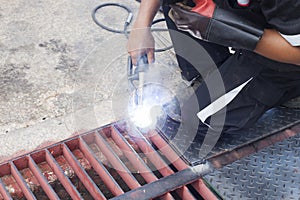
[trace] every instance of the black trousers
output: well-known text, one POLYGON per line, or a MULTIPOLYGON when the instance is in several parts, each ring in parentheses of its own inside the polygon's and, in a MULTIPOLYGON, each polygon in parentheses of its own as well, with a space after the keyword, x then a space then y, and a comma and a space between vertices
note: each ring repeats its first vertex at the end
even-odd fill
POLYGON ((177 54, 178 64, 182 71, 182 75, 185 79, 190 80, 199 75, 204 76, 204 82, 195 90, 199 106, 199 110, 194 109, 188 100, 182 108, 182 115, 189 121, 195 121, 200 110, 204 109, 223 95, 244 83, 249 81, 231 102, 208 118, 203 122, 197 119, 200 123, 198 130, 201 134, 205 134, 209 128, 220 131, 224 133, 235 133, 251 126, 270 108, 280 105, 285 102, 300 95, 300 66, 282 63, 271 60, 252 52, 244 50, 237 50, 233 55, 229 52, 228 48, 220 45, 207 42, 194 38, 187 33, 179 31, 168 15, 169 7, 165 5, 164 10, 167 25, 170 30, 170 34, 174 47, 176 53, 181 52, 177 54), (199 52, 199 66, 207 70, 209 63, 203 61, 209 55, 210 59, 214 62, 216 69, 207 73, 199 73, 199 69, 191 64, 185 57, 190 54, 195 54, 194 50, 186 48, 182 49, 182 46, 186 45, 186 41, 182 41, 181 37, 176 37, 176 32, 186 35, 200 45, 205 49, 206 56, 199 52), (210 84, 216 84, 214 76, 215 72, 221 75, 222 81, 222 85, 215 85, 212 88, 210 84), (221 87, 225 89, 223 92, 214 92, 210 91, 214 88, 221 87), (213 124, 211 120, 213 117, 213 124))

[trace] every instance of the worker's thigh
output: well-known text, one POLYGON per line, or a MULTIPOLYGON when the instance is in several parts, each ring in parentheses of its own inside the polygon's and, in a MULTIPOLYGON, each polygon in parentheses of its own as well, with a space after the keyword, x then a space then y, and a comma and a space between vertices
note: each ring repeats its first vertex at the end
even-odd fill
POLYGON ((193 37, 188 33, 181 31, 179 31, 174 23, 170 18, 168 14, 170 7, 165 5, 163 8, 164 14, 168 29, 170 30, 170 36, 176 53, 176 57, 180 68, 181 68, 183 77, 190 81, 191 80, 199 75, 203 76, 212 68, 212 65, 219 66, 231 55, 228 48, 217 44, 206 42, 202 40, 197 39, 193 37), (193 66, 191 63, 191 54, 194 54, 195 59, 193 59, 193 66), (201 46, 196 49, 191 46, 201 46), (188 47, 190 41, 191 42, 195 43, 189 46, 188 47), (196 59, 196 63, 194 62, 196 59))
POLYGON ((280 105, 284 102, 300 95, 300 71, 279 71, 272 68, 275 65, 284 68, 291 67, 284 64, 275 62, 253 53, 247 53, 247 51, 239 52, 227 59, 219 68, 216 73, 221 76, 215 76, 213 73, 207 77, 205 81, 196 91, 200 111, 206 108, 216 101, 220 96, 227 94, 243 84, 246 84, 227 106, 224 102, 223 108, 218 111, 211 116, 202 124, 200 121, 199 132, 205 133, 208 129, 208 124, 212 129, 221 131, 225 133, 234 133, 251 126, 270 108, 280 105), (219 80, 215 77, 221 77, 222 81, 219 80), (219 90, 219 93, 211 90, 219 90), (218 88, 223 88, 223 90, 218 88))

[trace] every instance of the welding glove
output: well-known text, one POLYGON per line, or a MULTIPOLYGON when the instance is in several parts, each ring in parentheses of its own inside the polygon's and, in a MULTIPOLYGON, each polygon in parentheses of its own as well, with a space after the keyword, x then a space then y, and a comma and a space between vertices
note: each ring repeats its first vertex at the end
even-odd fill
POLYGON ((240 49, 254 50, 263 33, 263 29, 251 22, 235 14, 218 7, 212 0, 194 0, 195 6, 192 8, 183 5, 179 3, 170 5, 171 9, 169 15, 173 20, 179 30, 189 32, 193 36, 200 39, 211 42, 219 44, 225 46, 240 49))

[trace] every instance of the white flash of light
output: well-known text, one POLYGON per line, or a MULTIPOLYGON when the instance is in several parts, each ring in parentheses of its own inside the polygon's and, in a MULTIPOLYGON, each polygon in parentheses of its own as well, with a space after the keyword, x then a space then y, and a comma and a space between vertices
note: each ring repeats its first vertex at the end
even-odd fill
POLYGON ((138 127, 143 129, 147 128, 148 129, 155 128, 156 124, 157 124, 157 120, 163 113, 161 106, 157 105, 156 105, 143 104, 138 106, 133 110, 132 111, 130 115, 131 121, 138 127))

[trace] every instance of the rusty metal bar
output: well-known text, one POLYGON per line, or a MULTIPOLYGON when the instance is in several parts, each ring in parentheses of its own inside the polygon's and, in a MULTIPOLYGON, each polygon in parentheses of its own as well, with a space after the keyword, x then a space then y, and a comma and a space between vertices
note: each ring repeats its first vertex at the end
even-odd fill
POLYGON ((63 145, 63 154, 65 158, 73 169, 76 174, 86 188, 95 199, 104 200, 106 199, 102 192, 99 189, 86 172, 82 167, 73 154, 64 142, 63 145))
POLYGON ((178 170, 182 170, 188 167, 187 165, 180 157, 170 146, 157 132, 154 132, 149 135, 151 135, 150 139, 167 158, 178 170))
POLYGON ((61 168, 49 151, 46 148, 45 153, 46 153, 45 155, 46 161, 52 169, 53 171, 56 175, 60 181, 61 183, 64 187, 71 197, 72 199, 76 200, 83 199, 72 183, 67 176, 66 176, 61 168))
POLYGON ((117 197, 111 198, 114 200, 133 199, 146 200, 155 198, 170 191, 172 191, 185 185, 189 184, 197 180, 203 176, 211 172, 212 171, 212 167, 207 163, 203 164, 192 167, 187 168, 183 170, 169 176, 164 177, 156 181, 149 183, 138 188, 130 191, 124 194, 117 197))
POLYGON ((121 160, 116 154, 114 151, 109 145, 98 131, 95 134, 95 141, 98 146, 101 150, 101 151, 104 155, 109 161, 113 166, 125 182, 129 187, 130 189, 134 189, 140 187, 140 185, 138 182, 125 165, 121 160))
MULTIPOLYGON (((158 148, 168 159, 168 160, 172 161, 172 163, 176 168, 178 170, 184 170, 188 167, 185 162, 181 159, 180 159, 178 155, 167 143, 158 133, 155 132, 150 134, 151 136, 151 140, 158 148)), ((209 190, 200 178, 193 184, 193 186, 200 195, 205 199, 213 200, 217 199, 215 195, 209 190)))
POLYGON ((251 141, 251 143, 245 143, 238 146, 233 149, 230 149, 211 156, 206 159, 210 162, 211 162, 216 169, 219 169, 229 164, 248 156, 261 150, 275 144, 275 143, 280 142, 289 138, 295 136, 300 133, 300 125, 298 124, 289 129, 282 131, 274 133, 273 134, 261 137, 254 141, 251 141))
MULTIPOLYGON (((128 142, 115 127, 112 127, 111 130, 111 136, 114 141, 119 147, 134 167, 143 177, 148 183, 158 180, 158 179, 149 168, 141 158, 132 147, 128 142)), ((172 195, 169 192, 161 197, 163 199, 173 199, 172 195)))
MULTIPOLYGON (((168 176, 174 173, 167 164, 159 155, 152 146, 146 138, 141 134, 139 134, 139 136, 134 140, 135 142, 147 157, 154 165, 159 171, 163 176, 168 176)), ((191 200, 196 198, 194 197, 186 186, 184 186, 182 187, 177 189, 176 192, 182 199, 187 199, 191 200)))
POLYGON ((12 198, 9 193, 6 189, 5 186, 2 181, 0 177, 0 192, 2 196, 4 199, 5 200, 12 200, 12 198))
POLYGON ((12 161, 9 162, 10 166, 11 172, 16 181, 22 190, 23 193, 28 200, 36 200, 36 198, 28 186, 22 175, 20 173, 17 168, 12 161))
POLYGON ((111 192, 116 196, 118 196, 124 193, 120 186, 110 174, 100 161, 98 160, 96 156, 90 149, 84 140, 80 136, 79 143, 79 147, 82 152, 92 166, 93 168, 98 174, 111 192))
POLYGON ((122 151, 124 154, 133 165, 133 166, 143 177, 147 182, 152 182, 157 180, 157 178, 152 172, 149 168, 141 158, 135 151, 128 143, 125 138, 120 136, 120 133, 116 129, 112 127, 111 130, 111 136, 114 141, 122 151))
POLYGON ((160 172, 163 176, 167 176, 173 174, 173 172, 166 162, 162 159, 162 158, 152 146, 146 138, 141 134, 134 138, 134 141, 143 152, 155 166, 156 168, 160 170, 160 172))
POLYGON ((59 198, 53 189, 49 184, 45 177, 41 172, 39 168, 35 162, 32 158, 31 156, 27 156, 29 169, 30 169, 35 177, 36 177, 40 184, 43 189, 47 195, 51 200, 58 200, 59 198))

